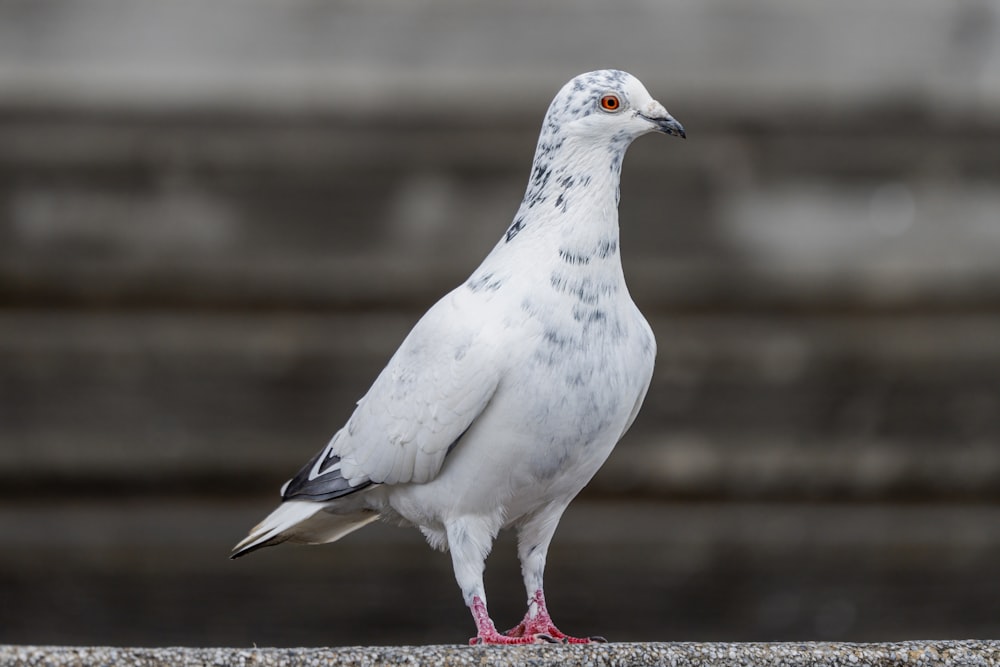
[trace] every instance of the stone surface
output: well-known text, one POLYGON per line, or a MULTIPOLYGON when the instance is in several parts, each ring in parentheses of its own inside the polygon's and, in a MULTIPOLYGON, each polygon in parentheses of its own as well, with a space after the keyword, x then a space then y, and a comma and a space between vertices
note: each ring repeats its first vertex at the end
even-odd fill
POLYGON ((578 665, 592 667, 668 666, 673 667, 852 667, 991 667, 1000 663, 1000 641, 923 642, 915 641, 883 644, 775 643, 715 644, 673 643, 613 644, 586 646, 467 647, 462 646, 354 647, 321 649, 143 648, 0 646, 0 663, 13 667, 87 667, 110 664, 126 667, 156 667, 169 665, 309 667, 319 666, 370 667, 381 665, 421 665, 451 667, 497 664, 531 667, 578 665))

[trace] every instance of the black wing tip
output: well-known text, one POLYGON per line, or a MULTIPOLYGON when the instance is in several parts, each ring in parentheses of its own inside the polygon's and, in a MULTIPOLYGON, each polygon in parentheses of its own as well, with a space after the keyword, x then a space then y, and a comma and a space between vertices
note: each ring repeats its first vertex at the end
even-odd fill
POLYGON ((344 478, 338 473, 321 476, 311 480, 301 474, 292 479, 283 489, 282 502, 293 500, 299 501, 322 502, 332 500, 358 492, 374 484, 371 480, 365 480, 353 486, 344 478))

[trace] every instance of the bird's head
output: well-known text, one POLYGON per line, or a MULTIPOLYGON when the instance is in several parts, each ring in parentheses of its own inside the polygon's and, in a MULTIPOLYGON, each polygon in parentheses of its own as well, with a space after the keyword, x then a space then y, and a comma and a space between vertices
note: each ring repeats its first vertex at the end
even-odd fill
POLYGON ((543 129, 544 134, 606 140, 626 146, 634 139, 646 133, 656 132, 685 137, 685 131, 682 125, 669 114, 662 104, 652 98, 641 82, 631 74, 618 70, 600 70, 579 75, 568 82, 555 97, 547 113, 543 129))

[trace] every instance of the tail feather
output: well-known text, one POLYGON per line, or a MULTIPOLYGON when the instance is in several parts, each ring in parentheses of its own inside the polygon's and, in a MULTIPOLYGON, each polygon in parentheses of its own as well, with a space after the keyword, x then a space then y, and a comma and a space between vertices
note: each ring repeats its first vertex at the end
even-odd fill
POLYGON ((323 511, 327 503, 304 501, 285 501, 261 522, 254 527, 246 537, 233 548, 230 558, 235 559, 263 547, 276 545, 286 541, 308 544, 317 544, 335 541, 377 519, 379 514, 373 511, 362 511, 345 515, 323 511))

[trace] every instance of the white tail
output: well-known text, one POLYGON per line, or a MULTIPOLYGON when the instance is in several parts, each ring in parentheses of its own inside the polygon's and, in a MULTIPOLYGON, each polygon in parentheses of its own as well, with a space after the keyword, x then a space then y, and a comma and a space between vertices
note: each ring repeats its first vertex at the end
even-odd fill
POLYGON ((284 502, 250 531, 249 535, 234 547, 231 558, 240 557, 256 549, 289 541, 294 543, 317 544, 335 541, 373 521, 379 517, 378 513, 371 511, 360 512, 344 515, 323 511, 330 503, 291 500, 284 502))

